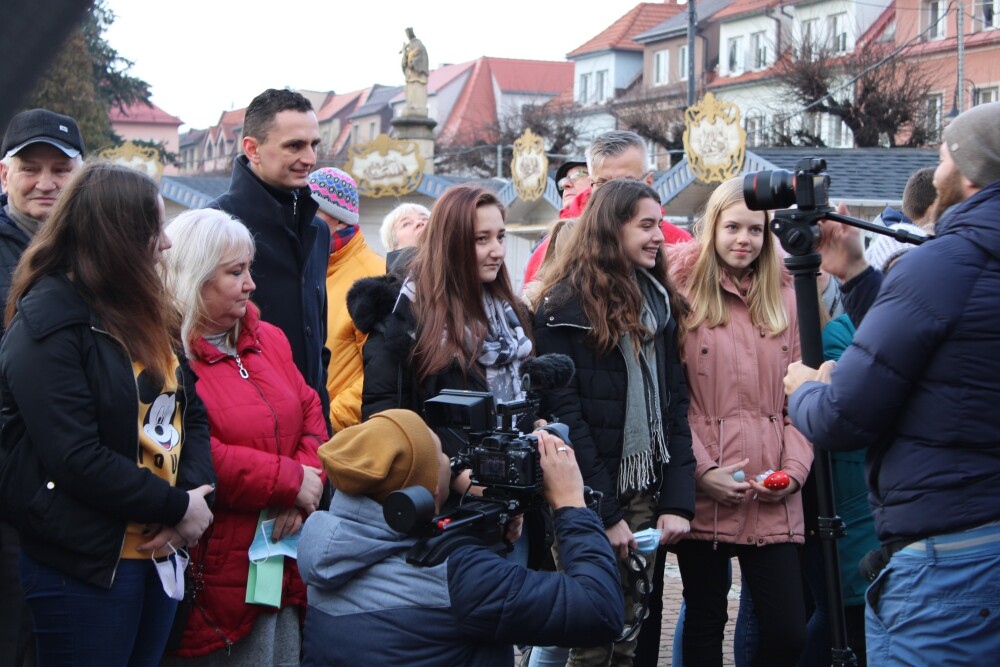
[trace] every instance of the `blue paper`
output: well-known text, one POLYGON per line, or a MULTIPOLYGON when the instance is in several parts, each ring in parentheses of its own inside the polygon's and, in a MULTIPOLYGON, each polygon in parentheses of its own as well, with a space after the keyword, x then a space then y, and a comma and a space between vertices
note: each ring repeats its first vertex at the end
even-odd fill
POLYGON ((272 538, 275 524, 275 519, 270 519, 261 522, 257 531, 253 542, 248 551, 250 562, 259 562, 273 556, 286 556, 297 559, 297 548, 301 530, 292 535, 287 535, 280 541, 274 542, 272 538))

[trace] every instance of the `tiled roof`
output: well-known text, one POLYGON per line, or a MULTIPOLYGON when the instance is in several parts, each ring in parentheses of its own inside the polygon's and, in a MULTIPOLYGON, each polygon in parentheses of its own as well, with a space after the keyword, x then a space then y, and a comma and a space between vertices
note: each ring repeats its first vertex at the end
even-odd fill
MULTIPOLYGON (((688 20, 686 5, 684 9, 665 21, 642 33, 636 35, 633 39, 638 42, 643 43, 682 33, 686 33, 688 20)), ((735 0, 701 0, 695 3, 696 14, 698 26, 702 27, 720 11, 735 0)))
POLYGON ((149 105, 139 102, 121 109, 116 106, 112 106, 109 116, 112 123, 136 123, 179 126, 183 124, 182 120, 166 112, 155 104, 149 105))
POLYGON ((231 180, 230 176, 169 176, 170 179, 182 185, 193 189, 214 199, 222 195, 228 190, 231 180))
POLYGON ((496 102, 489 60, 484 57, 474 61, 472 72, 450 114, 446 125, 439 134, 440 140, 445 144, 454 141, 462 142, 476 139, 475 134, 482 131, 491 123, 496 120, 496 102))
POLYGON ((494 93, 527 93, 535 95, 547 95, 555 98, 573 89, 573 63, 508 59, 483 57, 472 62, 472 71, 448 118, 445 127, 438 133, 442 143, 471 141, 478 137, 474 135, 497 121, 497 101, 494 93))
POLYGON ((384 86, 376 84, 372 89, 366 100, 350 113, 346 118, 353 118, 372 114, 377 112, 388 104, 397 95, 405 89, 401 86, 384 86))
POLYGON ((921 168, 937 166, 939 160, 938 151, 934 149, 898 148, 856 148, 842 149, 820 148, 750 148, 753 153, 782 169, 793 170, 797 161, 806 157, 818 157, 826 160, 828 173, 831 179, 830 198, 834 201, 842 199, 852 201, 865 200, 900 201, 909 176, 921 168))
POLYGON ((323 122, 330 119, 347 108, 363 102, 369 89, 368 88, 341 94, 335 94, 330 96, 322 107, 317 112, 317 117, 319 122, 323 122))
POLYGON ((508 93, 515 92, 548 93, 572 90, 574 79, 574 63, 567 62, 523 60, 491 57, 486 59, 489 61, 492 74, 500 90, 508 93))
MULTIPOLYGON (((429 72, 427 88, 428 94, 434 94, 449 84, 472 68, 476 61, 470 61, 465 63, 445 65, 429 72)), ((405 87, 400 87, 398 93, 392 98, 391 103, 405 100, 405 87)))
POLYGON ((179 136, 179 145, 182 149, 187 146, 200 143, 204 141, 205 136, 209 133, 209 129, 202 129, 198 130, 191 130, 179 136))
POLYGON ((683 6, 666 2, 658 3, 640 3, 594 37, 567 54, 568 59, 588 54, 611 50, 643 51, 642 45, 635 41, 634 37, 651 29, 682 10, 683 6))
MULTIPOLYGON (((715 20, 721 20, 738 16, 753 14, 762 12, 763 10, 780 4, 780 0, 735 0, 715 15, 715 20)), ((783 3, 786 4, 795 4, 793 3, 783 3)))

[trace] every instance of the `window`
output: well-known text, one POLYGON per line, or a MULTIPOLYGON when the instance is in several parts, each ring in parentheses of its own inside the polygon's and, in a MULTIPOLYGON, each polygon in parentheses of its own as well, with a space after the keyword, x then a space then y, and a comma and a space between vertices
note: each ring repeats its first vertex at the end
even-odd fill
POLYGON ((932 39, 942 39, 945 35, 945 30, 946 26, 945 21, 947 7, 945 0, 929 0, 926 4, 925 18, 926 17, 927 38, 932 39))
POLYGON ((943 96, 939 94, 927 96, 927 129, 929 142, 934 143, 940 141, 943 119, 943 96))
POLYGON ((821 118, 820 114, 813 112, 807 112, 803 114, 801 124, 801 132, 809 137, 820 139, 821 133, 821 118))
POLYGON ((744 51, 742 41, 742 37, 729 38, 727 45, 728 61, 727 59, 728 67, 727 73, 731 75, 742 73, 744 66, 744 51))
POLYGON ((585 104, 589 101, 590 91, 589 92, 591 74, 587 73, 580 76, 578 101, 583 104, 585 104))
POLYGON ((844 147, 846 135, 844 122, 839 117, 832 115, 828 115, 828 138, 827 145, 831 147, 844 147))
POLYGON ((607 70, 602 70, 595 73, 595 91, 596 101, 599 103, 606 101, 607 96, 606 93, 606 86, 607 70))
POLYGON ((747 147, 755 147, 763 145, 763 134, 764 118, 758 113, 750 112, 745 120, 746 138, 747 147))
POLYGON ((790 135, 788 117, 778 117, 774 119, 772 127, 772 134, 774 143, 778 144, 787 139, 790 139, 790 135))
POLYGON ((831 38, 831 47, 834 53, 842 53, 847 52, 848 48, 847 35, 847 13, 840 13, 829 16, 829 27, 831 38))
POLYGON ((976 0, 976 5, 973 23, 974 23, 973 30, 982 30, 1000 27, 1000 21, 997 16, 1000 4, 1000 0, 976 0))
POLYGON ((369 140, 373 140, 376 136, 376 122, 372 120, 369 124, 369 140))
POLYGON ((681 45, 678 50, 678 80, 685 81, 688 79, 688 49, 687 45, 681 45))
POLYGON ((669 51, 665 50, 654 52, 653 65, 653 84, 658 86, 667 84, 669 81, 669 51))
POLYGON ((990 103, 998 101, 998 87, 992 87, 990 88, 979 88, 974 90, 973 99, 973 104, 977 105, 990 103))
POLYGON ((818 19, 809 19, 802 21, 801 43, 802 57, 811 61, 816 59, 816 54, 819 36, 818 31, 818 19))
POLYGON ((755 70, 763 69, 767 67, 767 45, 765 32, 761 31, 751 35, 751 56, 753 60, 752 65, 755 70))

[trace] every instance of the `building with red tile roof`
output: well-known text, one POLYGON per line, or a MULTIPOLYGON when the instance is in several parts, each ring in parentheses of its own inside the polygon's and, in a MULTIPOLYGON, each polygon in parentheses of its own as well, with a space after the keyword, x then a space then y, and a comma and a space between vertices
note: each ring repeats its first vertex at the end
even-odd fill
MULTIPOLYGON (((484 57, 469 62, 442 67, 429 73, 428 88, 428 104, 429 116, 437 121, 436 131, 438 143, 446 145, 474 143, 499 122, 505 115, 518 113, 524 105, 542 105, 565 94, 573 88, 573 63, 484 57)), ((400 91, 390 102, 397 116, 405 101, 400 91)))
MULTIPOLYGON (((138 103, 121 108, 114 105, 109 113, 113 131, 124 140, 148 141, 154 143, 162 143, 168 152, 178 154, 180 150, 179 132, 178 128, 183 124, 182 120, 168 113, 154 104, 138 103)), ((172 165, 165 165, 164 174, 177 174, 180 170, 172 165)))

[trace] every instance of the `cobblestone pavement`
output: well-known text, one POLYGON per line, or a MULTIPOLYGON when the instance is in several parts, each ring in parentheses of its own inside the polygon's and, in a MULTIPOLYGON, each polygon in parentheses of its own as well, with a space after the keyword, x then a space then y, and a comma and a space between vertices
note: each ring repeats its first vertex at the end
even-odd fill
MULTIPOLYGON (((658 666, 670 667, 672 662, 674 631, 682 602, 682 585, 675 554, 668 553, 664 581, 664 608, 658 666)), ((728 609, 729 621, 726 627, 723 649, 723 666, 734 666, 733 649, 733 639, 735 623, 738 607, 740 572, 738 560, 733 558, 733 578, 734 584, 729 594, 729 605, 728 609)), ((520 656, 515 654, 515 665, 519 664, 520 656)))

